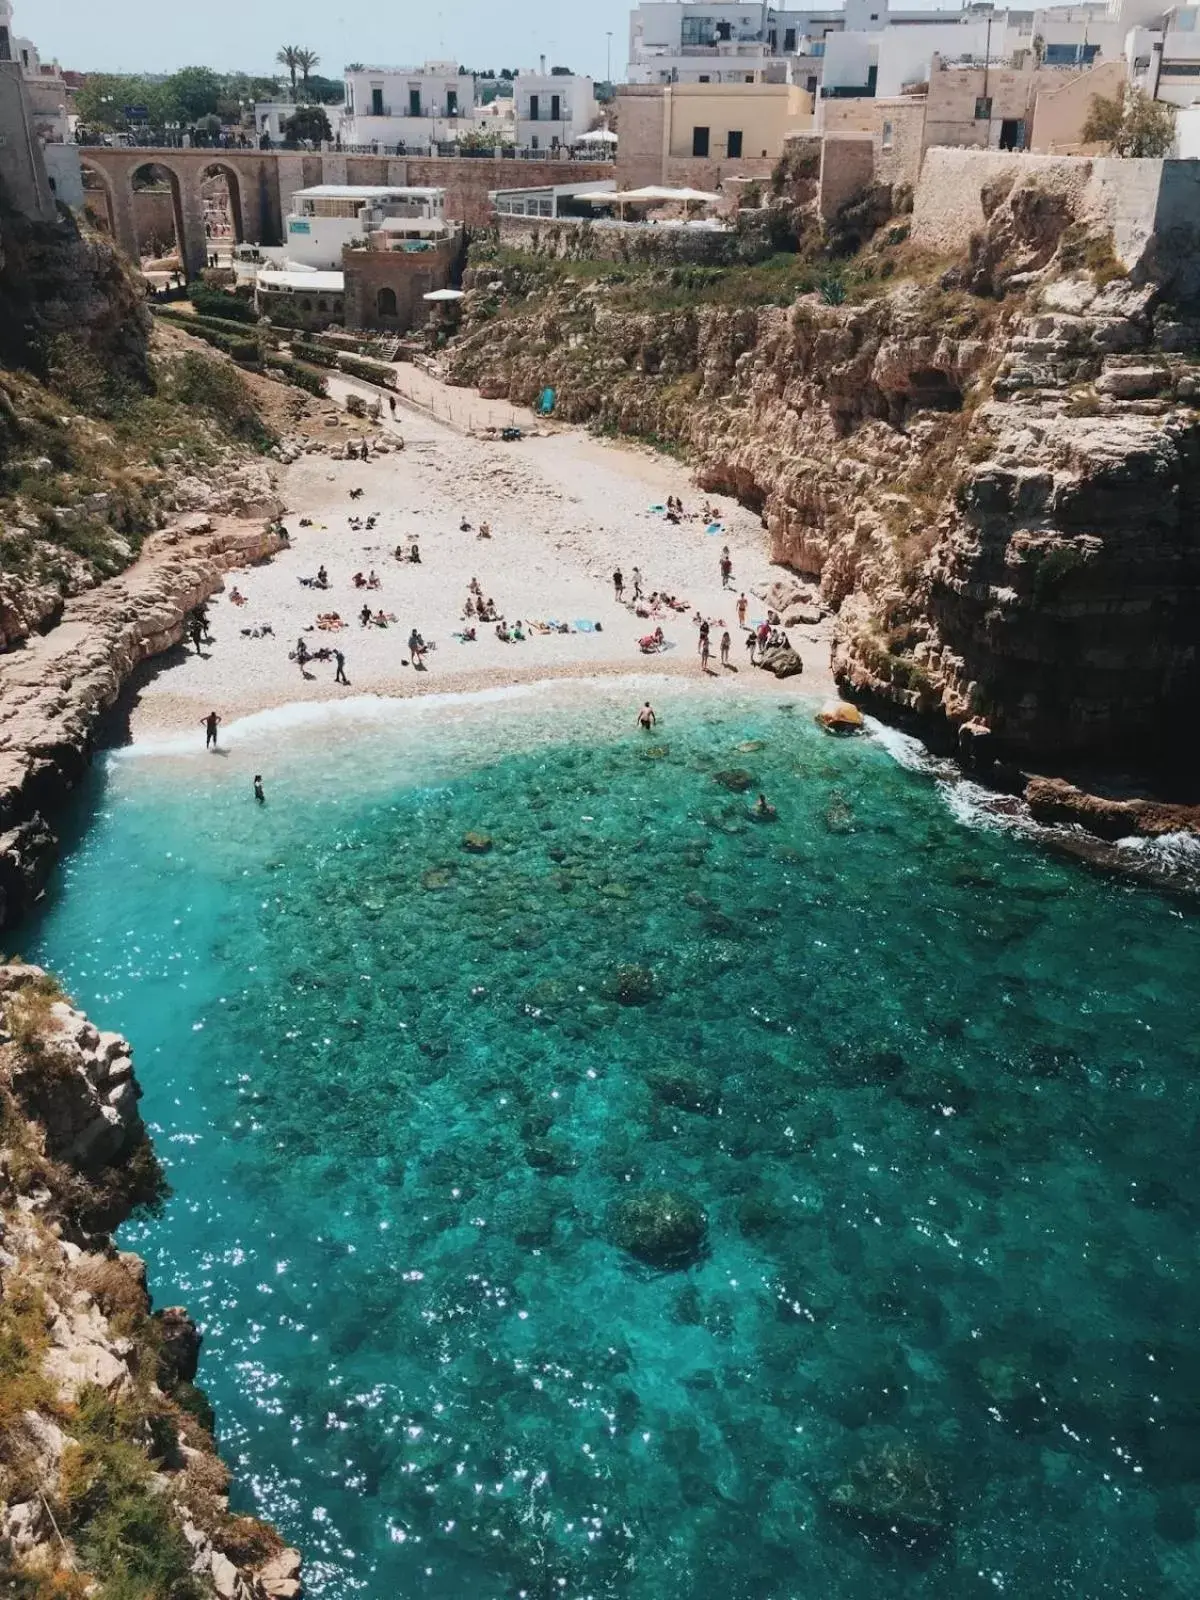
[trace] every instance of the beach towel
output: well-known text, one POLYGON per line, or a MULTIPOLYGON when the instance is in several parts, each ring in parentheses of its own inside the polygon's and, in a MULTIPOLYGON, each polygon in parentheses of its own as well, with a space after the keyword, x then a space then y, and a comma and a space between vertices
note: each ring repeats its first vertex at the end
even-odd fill
POLYGON ((584 620, 576 620, 573 625, 576 631, 583 633, 593 633, 595 625, 591 620, 582 619, 584 620))
POLYGON ((714 522, 707 525, 706 532, 709 535, 716 535, 722 533, 724 530, 723 524, 719 522, 714 522))
POLYGON ((663 514, 667 508, 662 504, 653 504, 648 507, 648 511, 651 513, 663 514))

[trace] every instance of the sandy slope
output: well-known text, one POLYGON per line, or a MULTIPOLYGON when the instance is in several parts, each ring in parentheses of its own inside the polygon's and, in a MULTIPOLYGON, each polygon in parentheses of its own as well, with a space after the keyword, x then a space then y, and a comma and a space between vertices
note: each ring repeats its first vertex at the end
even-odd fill
MULTIPOLYGON (((660 619, 672 649, 653 659, 639 654, 636 640, 654 627, 614 601, 611 572, 619 564, 630 589, 633 567, 641 566, 646 591, 665 587, 713 620, 715 640, 725 622, 733 635, 732 670, 709 678, 713 689, 782 686, 749 667, 735 612, 737 589, 746 589, 752 619, 764 612, 749 590, 772 577, 759 520, 726 499, 719 501, 726 532, 708 536, 699 520, 673 525, 647 509, 674 493, 696 512, 704 503, 682 466, 640 450, 598 442, 573 429, 509 444, 471 439, 428 417, 403 409, 394 430, 406 440, 405 450, 358 464, 309 455, 284 472, 282 483, 293 547, 264 568, 232 573, 210 609, 214 644, 156 674, 141 690, 132 716, 133 732, 190 724, 212 706, 226 718, 286 703, 356 693, 404 694, 469 689, 522 680, 652 670, 700 675, 692 610, 660 619), (525 643, 503 644, 486 625, 473 645, 454 640, 472 575, 506 618, 599 621, 602 632, 531 636, 525 643), (345 652, 350 689, 334 685, 332 664, 313 664, 306 678, 288 657, 302 633, 310 650, 334 643, 345 652), (414 625, 437 644, 422 673, 406 665, 408 632, 414 625), (361 627, 356 619, 365 600, 399 619, 386 629, 361 627), (717 559, 727 541, 734 561, 735 592, 722 592, 717 559), (340 633, 310 631, 320 611, 338 611, 350 625, 340 633), (378 592, 356 591, 352 574, 375 567, 383 583, 378 592), (422 565, 395 562, 393 548, 419 541, 422 565), (351 532, 349 515, 379 513, 374 532, 351 532), (324 563, 331 587, 324 593, 300 585, 324 563), (492 523, 490 542, 459 529, 463 521, 492 523), (252 639, 241 630, 269 622, 275 636, 252 639), (235 586, 248 598, 241 608, 228 599, 235 586), (300 516, 312 518, 316 527, 300 529, 300 516)), ((789 690, 822 695, 832 690, 824 629, 792 629, 792 642, 805 656, 804 678, 790 680, 789 690)))

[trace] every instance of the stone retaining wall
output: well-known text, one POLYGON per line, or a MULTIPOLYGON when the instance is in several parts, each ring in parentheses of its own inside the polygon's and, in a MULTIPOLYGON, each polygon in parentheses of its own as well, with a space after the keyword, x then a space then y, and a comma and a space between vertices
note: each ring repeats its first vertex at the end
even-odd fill
POLYGON ((722 266, 761 260, 771 251, 768 243, 730 232, 646 225, 622 225, 597 221, 503 216, 499 221, 499 240, 504 246, 538 255, 569 260, 605 260, 667 266, 685 264, 722 266))

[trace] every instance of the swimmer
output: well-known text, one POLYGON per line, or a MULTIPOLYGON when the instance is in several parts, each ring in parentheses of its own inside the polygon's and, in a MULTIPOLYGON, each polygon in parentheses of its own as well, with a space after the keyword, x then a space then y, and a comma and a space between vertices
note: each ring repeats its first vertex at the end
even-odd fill
POLYGON ((255 800, 260 804, 265 804, 265 795, 263 785, 263 781, 261 775, 255 775, 253 781, 253 791, 255 800))
POLYGON ((763 820, 774 820, 777 815, 776 809, 767 800, 764 794, 760 793, 754 811, 756 818, 763 820))
POLYGON ((657 717, 649 701, 646 701, 638 715, 637 722, 639 727, 648 732, 652 730, 656 723, 657 717))

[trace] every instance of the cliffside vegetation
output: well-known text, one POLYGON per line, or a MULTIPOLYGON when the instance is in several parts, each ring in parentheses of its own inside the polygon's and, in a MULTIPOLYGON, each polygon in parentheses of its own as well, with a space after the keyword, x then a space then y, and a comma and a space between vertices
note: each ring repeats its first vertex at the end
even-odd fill
POLYGON ((82 234, 68 218, 53 225, 35 225, 0 208, 0 650, 56 617, 63 599, 124 568, 134 559, 146 534, 163 524, 167 512, 204 503, 203 485, 221 483, 235 503, 240 468, 276 442, 252 388, 231 364, 209 357, 165 329, 152 333, 139 285, 106 241, 82 234))
POLYGON ((56 983, 38 968, 0 965, 0 1589, 23 1600, 196 1600, 216 1592, 256 1597, 296 1595, 295 1562, 270 1528, 227 1510, 228 1474, 214 1453, 212 1411, 194 1381, 199 1337, 182 1311, 152 1312, 139 1260, 114 1250, 109 1231, 138 1208, 161 1206, 166 1186, 136 1108, 137 1090, 124 1040, 99 1033, 66 1003, 56 983))

